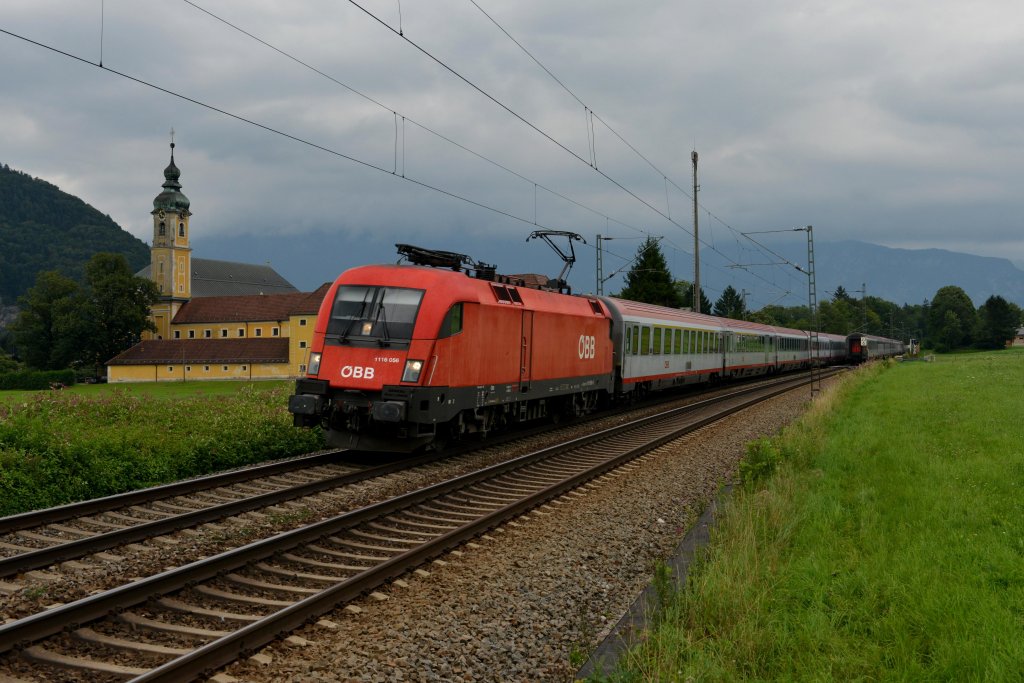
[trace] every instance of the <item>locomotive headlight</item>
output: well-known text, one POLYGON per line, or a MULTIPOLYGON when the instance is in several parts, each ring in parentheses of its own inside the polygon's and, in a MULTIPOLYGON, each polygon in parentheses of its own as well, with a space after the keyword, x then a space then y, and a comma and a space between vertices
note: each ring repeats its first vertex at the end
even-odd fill
POLYGON ((407 360, 405 366, 401 382, 418 382, 422 370, 425 362, 421 360, 407 360))
POLYGON ((307 374, 312 375, 317 375, 319 371, 321 361, 322 353, 311 353, 309 359, 307 374))

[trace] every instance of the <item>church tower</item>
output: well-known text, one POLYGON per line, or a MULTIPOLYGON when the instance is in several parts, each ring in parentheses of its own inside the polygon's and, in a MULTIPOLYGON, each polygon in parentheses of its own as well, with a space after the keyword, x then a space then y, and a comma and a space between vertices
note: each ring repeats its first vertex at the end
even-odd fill
POLYGON ((156 328, 155 338, 169 338, 170 323, 180 307, 191 298, 191 248, 189 242, 190 201, 181 191, 180 171, 175 164, 173 134, 172 130, 170 163, 164 170, 163 191, 153 200, 153 240, 151 250, 151 278, 156 282, 161 298, 152 308, 152 315, 156 328))

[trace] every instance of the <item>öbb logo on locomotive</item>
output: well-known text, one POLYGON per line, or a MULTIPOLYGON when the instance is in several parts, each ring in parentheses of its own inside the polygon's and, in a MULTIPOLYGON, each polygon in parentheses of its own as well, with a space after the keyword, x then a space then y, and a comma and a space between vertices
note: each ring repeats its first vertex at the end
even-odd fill
POLYGON ((297 426, 324 428, 329 446, 400 452, 451 442, 467 435, 486 435, 514 424, 551 416, 576 416, 672 387, 773 374, 834 363, 854 363, 904 353, 903 342, 860 333, 844 336, 728 319, 610 297, 573 294, 531 283, 537 278, 502 276, 462 255, 403 246, 413 264, 362 266, 343 272, 328 291, 318 313, 306 376, 298 380, 288 406, 297 426))
POLYGON ((360 366, 344 365, 340 371, 340 375, 342 378, 361 379, 373 379, 375 374, 375 370, 373 367, 365 366, 360 366))
POLYGON ((594 359, 596 355, 596 340, 594 336, 580 335, 578 343, 578 355, 580 359, 594 359))

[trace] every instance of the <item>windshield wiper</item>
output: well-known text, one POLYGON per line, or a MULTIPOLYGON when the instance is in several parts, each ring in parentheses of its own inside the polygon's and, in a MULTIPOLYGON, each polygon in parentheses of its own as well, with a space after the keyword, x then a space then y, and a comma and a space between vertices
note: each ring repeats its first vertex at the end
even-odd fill
POLYGON ((389 336, 387 328, 386 314, 384 300, 384 296, 382 296, 374 323, 376 323, 379 318, 382 326, 382 339, 377 340, 381 347, 389 346, 390 344, 389 336))
POLYGON ((366 308, 366 302, 371 290, 367 288, 361 303, 361 307, 359 311, 358 315, 354 316, 349 320, 348 324, 339 339, 341 343, 347 342, 352 327, 355 322, 363 318, 366 308))

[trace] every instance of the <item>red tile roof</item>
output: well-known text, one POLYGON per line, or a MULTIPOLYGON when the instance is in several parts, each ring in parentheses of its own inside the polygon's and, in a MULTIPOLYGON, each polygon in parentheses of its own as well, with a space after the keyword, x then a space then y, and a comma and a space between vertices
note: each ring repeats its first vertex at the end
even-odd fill
POLYGON ((245 338, 243 339, 147 340, 139 343, 108 361, 106 365, 148 365, 196 363, 287 363, 289 359, 289 338, 245 338))
POLYGON ((234 296, 216 296, 191 299, 182 306, 172 320, 172 324, 197 323, 225 323, 271 321, 283 321, 294 315, 316 315, 331 283, 326 283, 312 293, 300 293, 234 296))

